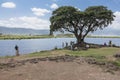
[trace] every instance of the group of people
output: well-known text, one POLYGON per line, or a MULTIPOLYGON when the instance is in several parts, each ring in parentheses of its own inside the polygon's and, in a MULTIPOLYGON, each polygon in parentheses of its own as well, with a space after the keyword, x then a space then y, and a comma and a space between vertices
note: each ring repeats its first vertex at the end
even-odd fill
MULTIPOLYGON (((64 42, 66 43, 62 42, 62 48, 70 48, 68 49, 73 50, 77 47, 75 43, 76 42, 70 41, 69 45, 68 42, 64 42)), ((85 46, 86 50, 87 49, 90 47, 87 43, 85 46)))
MULTIPOLYGON (((69 46, 67 42, 63 43, 65 42, 62 43, 62 48, 66 47, 70 47, 71 51, 73 48, 74 42, 72 41, 71 41, 69 46)), ((109 46, 110 47, 114 46, 114 45, 110 39, 107 45, 106 41, 104 44, 104 47, 109 46)), ((85 47, 88 48, 90 47, 87 43, 85 47)))
POLYGON ((104 46, 106 46, 112 47, 113 45, 111 40, 109 40, 108 45, 107 45, 105 41, 104 46))

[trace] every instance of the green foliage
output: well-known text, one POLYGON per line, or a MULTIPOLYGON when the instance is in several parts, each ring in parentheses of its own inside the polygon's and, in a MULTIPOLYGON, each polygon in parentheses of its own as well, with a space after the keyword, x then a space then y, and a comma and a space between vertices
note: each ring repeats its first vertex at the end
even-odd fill
POLYGON ((62 32, 65 31, 63 29, 70 31, 72 31, 69 29, 73 27, 72 26, 71 22, 75 20, 75 18, 76 18, 78 17, 74 14, 78 14, 76 13, 77 11, 78 10, 73 7, 69 6, 64 6, 57 9, 58 10, 53 11, 52 15, 54 15, 50 18, 51 24, 50 29, 53 31, 58 31, 58 30, 62 32))
POLYGON ((86 21, 89 23, 92 23, 93 27, 91 27, 92 31, 94 31, 98 29, 96 28, 103 29, 105 27, 106 27, 110 24, 111 24, 114 19, 115 16, 114 16, 112 11, 107 9, 107 7, 101 6, 93 6, 88 8, 84 11, 88 14, 86 15, 90 18, 87 19, 90 19, 86 21), (92 22, 89 22, 90 21, 92 22))
POLYGON ((52 17, 50 19, 51 23, 50 27, 50 31, 60 31, 62 32, 67 31, 73 33, 77 39, 78 42, 84 41, 84 39, 87 35, 89 32, 93 32, 97 30, 97 29, 101 29, 101 30, 105 28, 103 27, 107 27, 110 23, 111 24, 114 19, 115 16, 114 16, 112 11, 107 9, 107 7, 101 6, 95 6, 89 7, 84 11, 79 11, 78 9, 71 6, 64 6, 60 7, 54 11, 53 10, 52 17))

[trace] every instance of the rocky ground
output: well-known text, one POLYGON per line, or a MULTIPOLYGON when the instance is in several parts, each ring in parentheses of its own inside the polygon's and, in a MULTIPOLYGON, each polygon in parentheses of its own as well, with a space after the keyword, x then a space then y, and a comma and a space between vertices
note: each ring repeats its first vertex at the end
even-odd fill
POLYGON ((63 55, 65 56, 48 57, 42 58, 38 58, 22 60, 9 59, 5 61, 1 62, 0 63, 0 80, 116 80, 120 79, 119 73, 120 75, 119 67, 116 66, 111 63, 102 62, 98 62, 93 58, 89 57, 87 58, 75 56, 63 55))

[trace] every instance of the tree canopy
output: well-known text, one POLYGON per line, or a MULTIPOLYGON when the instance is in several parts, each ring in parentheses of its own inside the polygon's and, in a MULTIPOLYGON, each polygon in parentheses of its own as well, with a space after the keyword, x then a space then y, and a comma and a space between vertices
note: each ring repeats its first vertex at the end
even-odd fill
POLYGON ((50 19, 51 23, 50 27, 50 31, 60 31, 62 32, 66 31, 70 32, 74 34, 77 40, 77 44, 78 43, 84 42, 84 38, 88 35, 88 33, 96 31, 98 29, 102 30, 103 29, 109 25, 110 24, 112 24, 112 20, 113 22, 115 16, 114 15, 112 11, 107 9, 107 7, 103 6, 92 6, 87 8, 83 11, 81 11, 78 9, 71 6, 63 6, 61 7, 57 8, 59 9, 54 10, 50 19))

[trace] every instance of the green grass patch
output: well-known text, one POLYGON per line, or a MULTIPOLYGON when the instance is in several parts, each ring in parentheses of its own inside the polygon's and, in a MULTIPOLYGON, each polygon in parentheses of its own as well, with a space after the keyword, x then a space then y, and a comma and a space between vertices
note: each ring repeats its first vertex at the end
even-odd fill
POLYGON ((25 55, 27 57, 43 57, 50 56, 51 55, 49 51, 43 51, 39 52, 36 52, 25 55))
POLYGON ((69 53, 73 55, 82 56, 88 57, 86 56, 90 57, 89 56, 99 57, 103 56, 112 55, 116 53, 119 49, 120 48, 115 48, 111 47, 113 48, 109 48, 105 47, 107 48, 101 48, 95 49, 91 49, 78 51, 70 51, 69 53))
POLYGON ((6 59, 11 58, 15 58, 17 56, 0 56, 0 59, 6 59))
POLYGON ((113 63, 113 64, 120 67, 120 61, 115 61, 111 63, 113 63))
POLYGON ((112 56, 117 53, 120 49, 118 48, 109 47, 111 48, 104 47, 106 48, 89 49, 88 50, 74 51, 62 49, 58 50, 45 51, 37 52, 25 55, 25 57, 45 57, 54 56, 55 54, 55 56, 68 54, 69 55, 77 56, 90 57, 96 58, 99 62, 99 60, 102 61, 106 61, 106 57, 108 56, 112 56))

